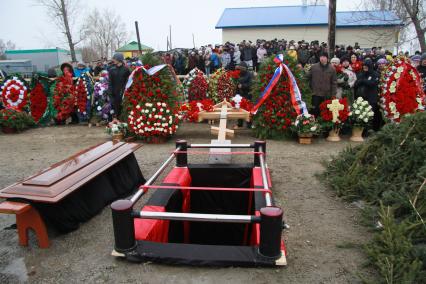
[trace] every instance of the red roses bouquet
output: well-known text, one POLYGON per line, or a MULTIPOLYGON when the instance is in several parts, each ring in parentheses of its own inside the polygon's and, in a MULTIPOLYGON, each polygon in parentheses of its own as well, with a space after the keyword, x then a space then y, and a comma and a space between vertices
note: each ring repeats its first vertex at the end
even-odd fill
POLYGON ((180 111, 182 115, 183 120, 185 120, 191 122, 198 122, 198 115, 200 111, 205 111, 209 112, 213 111, 214 107, 214 102, 210 99, 203 99, 205 100, 197 101, 192 101, 181 106, 180 111))
POLYGON ((326 100, 320 104, 320 118, 319 118, 321 125, 325 128, 340 128, 343 124, 348 118, 351 114, 349 108, 347 98, 340 99, 336 99, 326 100))

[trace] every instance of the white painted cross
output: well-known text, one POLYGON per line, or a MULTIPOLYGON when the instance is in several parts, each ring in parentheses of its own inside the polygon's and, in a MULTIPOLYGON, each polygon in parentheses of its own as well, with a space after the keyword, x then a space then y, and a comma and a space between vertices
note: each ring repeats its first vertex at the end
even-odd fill
POLYGON ((332 112, 332 116, 333 116, 332 120, 334 123, 338 121, 339 113, 339 111, 344 109, 344 105, 340 103, 338 99, 334 99, 331 104, 327 104, 327 108, 332 112))

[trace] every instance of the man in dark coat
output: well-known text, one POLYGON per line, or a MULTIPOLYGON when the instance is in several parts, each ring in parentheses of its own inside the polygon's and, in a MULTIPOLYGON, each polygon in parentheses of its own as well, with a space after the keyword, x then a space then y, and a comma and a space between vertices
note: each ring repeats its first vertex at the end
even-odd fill
POLYGON ((304 43, 302 43, 301 46, 297 52, 298 56, 297 57, 300 64, 302 64, 303 68, 306 65, 310 57, 310 53, 308 49, 307 50, 307 45, 304 43))
MULTIPOLYGON (((250 89, 253 77, 252 73, 248 70, 248 66, 245 62, 241 62, 240 64, 236 66, 236 69, 240 70, 240 75, 238 79, 237 92, 237 94, 241 95, 244 98, 250 101, 251 101, 252 97, 250 91, 250 89)), ((242 127, 243 125, 243 120, 239 119, 241 120, 238 120, 238 125, 233 128, 237 129, 242 127)), ((246 126, 251 127, 250 123, 246 126)))
POLYGON ((373 130, 378 131, 380 128, 383 122, 382 116, 378 105, 379 93, 379 87, 378 89, 379 81, 379 74, 374 71, 373 62, 370 58, 364 61, 363 69, 364 70, 357 75, 357 79, 354 86, 355 94, 355 100, 359 97, 361 97, 368 102, 371 106, 374 113, 373 122, 372 124, 373 130))
POLYGON ((417 70, 419 73, 422 79, 423 83, 423 89, 426 94, 426 53, 423 53, 420 60, 420 64, 417 66, 417 70))
POLYGON ((95 77, 99 76, 100 73, 104 70, 103 65, 101 61, 98 61, 94 69, 94 76, 97 76, 95 77))
POLYGON ((130 74, 130 70, 124 65, 124 56, 120 53, 115 53, 112 59, 113 65, 108 71, 109 79, 109 86, 108 91, 111 95, 114 114, 113 116, 116 118, 120 115, 121 111, 121 107, 122 99, 125 87, 130 74))
POLYGON ((311 89, 313 93, 312 98, 312 102, 313 110, 310 112, 316 117, 318 117, 320 113, 319 107, 322 102, 326 100, 336 96, 337 86, 337 78, 335 69, 329 64, 328 59, 328 53, 322 53, 319 58, 320 62, 313 65, 310 70, 307 74, 307 78, 309 79, 311 89))

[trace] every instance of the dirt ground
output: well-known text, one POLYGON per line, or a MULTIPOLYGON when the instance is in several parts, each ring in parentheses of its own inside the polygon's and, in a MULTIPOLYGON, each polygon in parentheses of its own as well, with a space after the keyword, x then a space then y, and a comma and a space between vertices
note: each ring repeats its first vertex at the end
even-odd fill
MULTIPOLYGON (((318 138, 313 145, 300 145, 293 141, 267 141, 267 162, 272 171, 273 188, 275 200, 284 210, 285 220, 291 227, 283 233, 288 251, 288 267, 271 269, 251 268, 206 268, 162 265, 150 263, 144 264, 132 264, 115 258, 110 255, 113 245, 113 235, 110 209, 106 208, 98 215, 75 231, 66 235, 51 235, 51 248, 43 250, 38 248, 33 236, 29 247, 19 247, 16 229, 8 228, 15 223, 15 216, 0 214, 0 283, 31 282, 36 283, 174 283, 360 283, 357 273, 373 274, 364 266, 366 258, 359 246, 369 238, 369 233, 359 224, 360 213, 357 208, 340 200, 313 176, 322 170, 321 160, 328 159, 349 144, 347 140, 340 143, 329 142, 318 138)), ((109 139, 103 128, 89 128, 85 126, 65 126, 33 129, 20 134, 8 135, 0 134, 0 189, 28 176, 85 148, 109 139)), ((208 124, 184 124, 172 141, 161 145, 145 145, 136 154, 143 175, 148 178, 159 166, 174 148, 174 140, 184 138, 193 143, 209 142, 211 138, 208 124)), ((239 132, 233 142, 251 143, 254 139, 249 130, 239 132)))

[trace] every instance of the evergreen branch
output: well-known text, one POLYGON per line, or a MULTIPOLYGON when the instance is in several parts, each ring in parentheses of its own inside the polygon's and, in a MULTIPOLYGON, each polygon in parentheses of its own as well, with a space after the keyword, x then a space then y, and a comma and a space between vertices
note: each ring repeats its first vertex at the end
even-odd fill
POLYGON ((405 138, 403 140, 400 144, 401 147, 405 142, 411 132, 414 128, 415 126, 415 122, 413 122, 413 124, 409 129, 406 134, 405 138))

